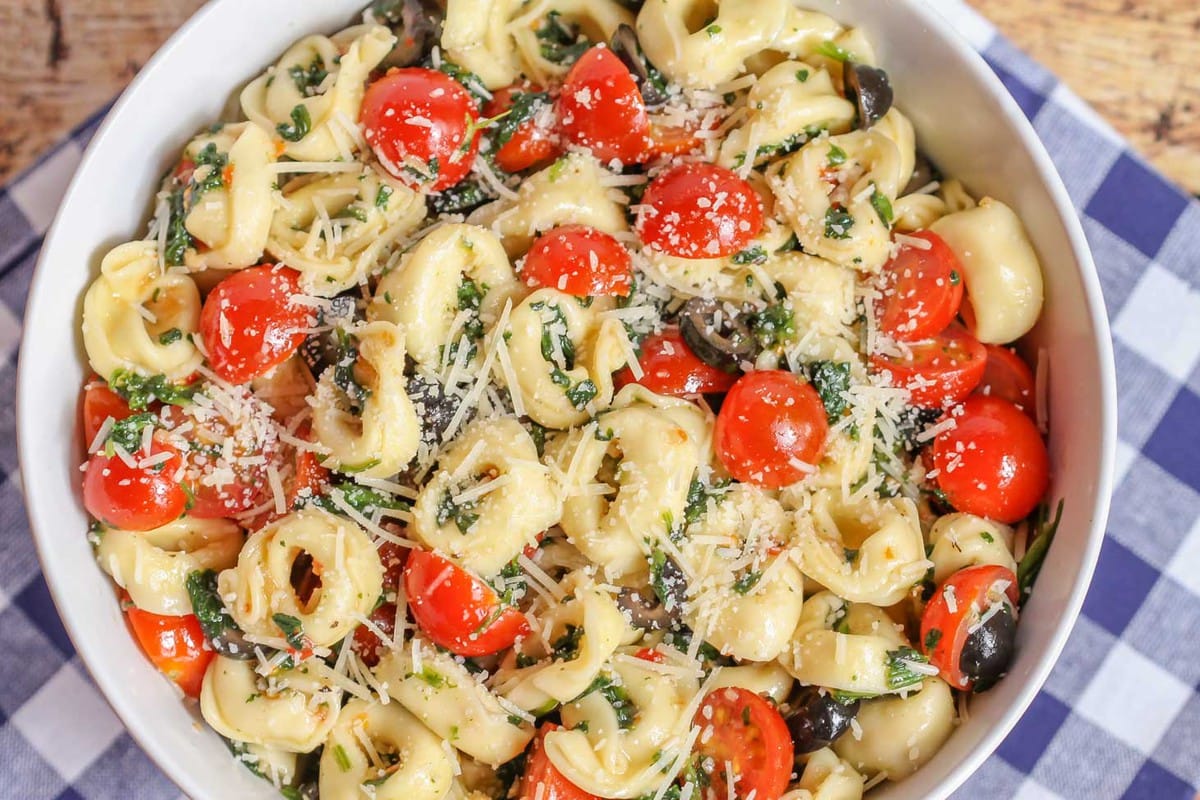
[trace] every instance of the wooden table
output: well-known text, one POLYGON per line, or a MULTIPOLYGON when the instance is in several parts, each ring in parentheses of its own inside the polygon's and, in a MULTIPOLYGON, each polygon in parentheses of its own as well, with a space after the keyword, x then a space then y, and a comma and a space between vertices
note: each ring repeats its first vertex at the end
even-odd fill
MULTIPOLYGON (((1017 43, 1059 75, 1168 175, 1193 193, 1200 193, 1200 3, 1196 0, 968 0, 1017 43)), ((0 181, 29 164, 36 155, 119 91, 168 35, 202 4, 203 0, 0 0, 0 181)))

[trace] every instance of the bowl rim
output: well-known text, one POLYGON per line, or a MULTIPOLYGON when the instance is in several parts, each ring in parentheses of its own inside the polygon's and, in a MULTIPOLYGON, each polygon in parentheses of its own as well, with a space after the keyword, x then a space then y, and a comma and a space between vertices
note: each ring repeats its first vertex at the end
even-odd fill
MULTIPOLYGON (((1096 482, 1086 546, 1080 555, 1080 568, 1060 619, 1045 649, 1041 652, 1014 701, 974 748, 939 781, 934 798, 945 798, 962 785, 996 749, 1020 719, 1043 686, 1075 626, 1094 573, 1103 542, 1113 487, 1117 431, 1117 402, 1115 364, 1110 330, 1098 274, 1079 216, 1059 174, 1031 122, 982 56, 940 12, 921 0, 899 0, 917 17, 965 64, 974 83, 998 103, 1031 160, 1070 242, 1093 334, 1100 388, 1100 457, 1096 467, 1096 482)), ((50 516, 30 503, 32 483, 39 482, 35 472, 36 432, 25 410, 37 407, 27 367, 28 341, 23 334, 18 354, 16 403, 17 445, 22 497, 43 575, 60 619, 81 661, 126 730, 161 772, 186 794, 203 796, 208 787, 193 786, 168 766, 179 757, 148 730, 133 724, 137 717, 116 680, 98 666, 105 654, 80 646, 72 615, 63 612, 71 607, 70 588, 53 567, 50 537, 40 532, 51 528, 50 516)), ((135 102, 140 87, 156 75, 182 42, 211 15, 220 14, 237 0, 209 0, 165 41, 111 106, 83 154, 43 240, 28 290, 23 319, 51 280, 46 263, 47 244, 59 237, 63 211, 77 190, 79 173, 103 146, 117 122, 135 102)))

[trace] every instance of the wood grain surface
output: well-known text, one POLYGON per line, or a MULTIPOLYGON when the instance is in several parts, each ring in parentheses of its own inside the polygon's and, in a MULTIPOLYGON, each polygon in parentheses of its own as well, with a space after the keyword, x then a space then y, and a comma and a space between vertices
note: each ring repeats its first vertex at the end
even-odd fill
MULTIPOLYGON (((1200 2, 1196 0, 968 0, 1020 46, 1059 75, 1168 175, 1193 193, 1200 193, 1200 2)), ((116 94, 166 39, 204 0, 0 0, 0 182, 27 165, 44 149, 116 94)))

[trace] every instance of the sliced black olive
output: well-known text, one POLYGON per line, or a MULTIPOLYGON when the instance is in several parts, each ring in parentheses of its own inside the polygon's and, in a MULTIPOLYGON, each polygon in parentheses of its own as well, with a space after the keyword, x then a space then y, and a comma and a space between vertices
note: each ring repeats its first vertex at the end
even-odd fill
POLYGON ((759 345, 749 326, 748 315, 739 312, 731 314, 721 301, 696 297, 687 301, 680 311, 679 317, 680 333, 685 342, 700 359, 710 365, 735 374, 744 362, 753 362, 759 353, 759 345))
POLYGON ((917 149, 914 170, 907 184, 900 193, 901 196, 912 193, 926 186, 932 182, 940 179, 940 172, 930 159, 921 151, 917 149))
MULTIPOLYGON (((431 444, 438 445, 448 426, 458 409, 462 399, 447 395, 441 383, 431 377, 427 377, 419 373, 413 373, 406 377, 406 391, 421 421, 422 437, 428 436, 431 444)), ((469 414, 463 421, 463 426, 471 419, 469 414)))
POLYGON ((445 12, 440 4, 431 0, 375 0, 369 9, 376 20, 390 26, 397 37, 397 44, 381 64, 382 69, 411 66, 417 63, 440 41, 445 12))
MULTIPOLYGON (((318 377, 328 367, 338 363, 341 357, 341 349, 334 331, 324 331, 307 337, 299 349, 299 354, 309 368, 314 377, 318 377)), ((342 294, 331 298, 329 307, 318 309, 316 323, 317 327, 346 322, 354 318, 357 308, 356 296, 349 294, 342 294)))
POLYGON ((821 691, 816 687, 805 685, 789 701, 785 720, 792 735, 795 755, 813 752, 830 745, 848 731, 860 707, 860 701, 856 700, 843 704, 830 693, 821 691))
POLYGON ((243 632, 235 627, 226 627, 222 633, 209 639, 209 643, 213 650, 219 654, 228 658, 246 661, 255 659, 255 646, 246 640, 243 632))
POLYGON ((644 630, 667 630, 672 628, 678 623, 680 616, 680 609, 677 603, 669 611, 664 603, 660 602, 652 590, 648 588, 636 589, 623 587, 617 597, 617 604, 623 611, 628 613, 631 624, 644 630))
POLYGON ((1009 606, 1005 604, 1000 610, 993 614, 981 625, 968 635, 960 657, 960 671, 974 682, 974 690, 979 693, 989 688, 1005 675, 1015 654, 1016 621, 1009 606))
POLYGON ((886 72, 877 68, 853 62, 846 62, 844 66, 844 87, 846 98, 857 105, 858 117, 857 127, 864 130, 870 128, 890 110, 893 102, 893 92, 886 72))
POLYGON ((646 105, 651 107, 663 104, 669 99, 667 91, 665 78, 646 58, 640 46, 636 33, 632 27, 622 23, 613 34, 611 48, 631 72, 646 105))

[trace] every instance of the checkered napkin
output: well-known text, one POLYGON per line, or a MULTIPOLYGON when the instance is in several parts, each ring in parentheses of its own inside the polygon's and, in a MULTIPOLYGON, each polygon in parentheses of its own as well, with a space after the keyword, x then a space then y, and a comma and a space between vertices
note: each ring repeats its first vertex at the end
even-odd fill
MULTIPOLYGON (((963 800, 1067 798, 1071 800, 1192 800, 1200 786, 1200 450, 1200 204, 1190 201, 1132 154, 1120 138, 1076 97, 957 0, 932 0, 983 54, 1030 118, 1053 158, 1081 215, 1097 264, 1113 328, 1121 408, 1115 498, 1094 584, 1060 662, 1016 729, 955 798, 963 800)), ((55 612, 31 543, 16 471, 14 406, 15 360, 26 293, 42 238, 84 148, 102 117, 103 110, 0 193, 0 754, 0 800, 99 798, 174 800, 180 793, 135 745, 85 673, 55 612)))

